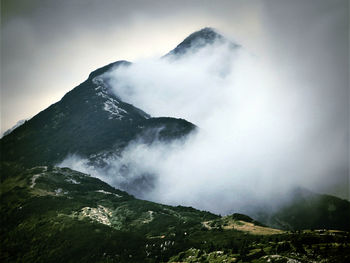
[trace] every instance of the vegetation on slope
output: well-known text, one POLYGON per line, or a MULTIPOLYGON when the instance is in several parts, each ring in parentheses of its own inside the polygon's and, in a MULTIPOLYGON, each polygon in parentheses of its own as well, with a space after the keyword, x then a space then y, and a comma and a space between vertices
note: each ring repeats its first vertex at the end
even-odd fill
POLYGON ((189 207, 173 207, 136 199, 125 192, 116 189, 96 178, 65 168, 41 166, 30 169, 25 169, 18 165, 2 163, 1 168, 1 229, 0 262, 181 262, 273 262, 286 262, 292 258, 296 262, 310 262, 314 260, 329 262, 346 262, 350 251, 349 244, 349 234, 345 232, 327 232, 307 231, 296 233, 282 231, 265 227, 247 216, 239 214, 223 217, 189 207))

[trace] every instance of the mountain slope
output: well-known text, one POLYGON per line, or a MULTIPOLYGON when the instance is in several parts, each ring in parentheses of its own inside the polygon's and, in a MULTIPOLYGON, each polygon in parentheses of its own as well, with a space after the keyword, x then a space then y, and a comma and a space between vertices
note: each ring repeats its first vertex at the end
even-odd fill
POLYGON ((269 209, 261 210, 257 213, 254 214, 254 217, 261 222, 267 225, 278 228, 288 230, 315 229, 336 229, 350 231, 350 202, 333 196, 314 193, 302 188, 297 188, 289 194, 289 200, 277 209, 269 209))
POLYGON ((121 66, 127 66, 131 63, 124 61, 118 61, 92 72, 87 80, 69 92, 58 102, 41 112, 9 134, 3 137, 0 142, 2 161, 10 161, 19 162, 27 166, 55 164, 61 161, 69 154, 79 154, 86 157, 104 151, 119 149, 123 149, 130 141, 152 129, 162 127, 161 138, 166 139, 173 139, 181 137, 192 131, 196 126, 184 120, 171 118, 152 118, 146 113, 130 104, 125 103, 110 92, 109 87, 101 76, 105 71, 121 66))
POLYGON ((179 229, 184 230, 193 226, 204 220, 214 219, 219 216, 189 208, 181 207, 172 207, 135 199, 131 196, 110 186, 96 178, 65 168, 61 168, 41 166, 26 170, 19 167, 13 167, 6 165, 7 171, 10 175, 1 184, 1 262, 9 262, 21 259, 22 262, 93 262, 105 261, 107 255, 113 257, 115 261, 130 262, 141 262, 146 256, 145 244, 147 239, 150 244, 159 243, 159 236, 175 233, 179 229))
POLYGON ((245 262, 271 262, 271 258, 290 258, 297 262, 311 262, 325 260, 322 262, 347 262, 350 250, 348 233, 340 232, 325 232, 321 234, 312 231, 295 234, 264 227, 259 223, 244 215, 236 214, 231 216, 223 217, 189 207, 173 207, 136 199, 128 194, 112 187, 96 178, 66 168, 48 167, 44 166, 27 169, 7 164, 2 166, 2 173, 6 172, 8 176, 2 181, 0 189, 0 211, 1 215, 0 242, 0 262, 184 262, 237 262, 241 260, 245 262))

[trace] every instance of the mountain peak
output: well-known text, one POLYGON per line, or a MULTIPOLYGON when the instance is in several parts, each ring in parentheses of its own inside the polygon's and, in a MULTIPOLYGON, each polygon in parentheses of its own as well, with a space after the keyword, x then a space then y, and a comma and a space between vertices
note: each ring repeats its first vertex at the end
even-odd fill
POLYGON ((184 41, 188 40, 192 41, 198 39, 204 39, 209 41, 213 41, 218 38, 223 38, 223 36, 219 34, 216 30, 210 27, 205 27, 200 30, 193 33, 187 37, 184 41))
POLYGON ((233 48, 239 47, 240 46, 234 43, 233 43, 220 34, 214 29, 210 27, 205 27, 200 30, 195 32, 191 34, 182 41, 176 48, 169 52, 166 56, 171 55, 182 55, 186 53, 189 49, 199 49, 208 45, 210 45, 217 41, 222 42, 226 42, 230 44, 233 48))

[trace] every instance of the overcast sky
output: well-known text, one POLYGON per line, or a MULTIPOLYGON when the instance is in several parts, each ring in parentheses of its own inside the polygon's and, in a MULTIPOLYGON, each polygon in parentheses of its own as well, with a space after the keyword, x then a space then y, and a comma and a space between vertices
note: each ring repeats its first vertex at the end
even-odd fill
MULTIPOLYGON (((213 27, 251 52, 264 59, 276 68, 276 74, 287 77, 299 84, 302 90, 303 85, 314 87, 305 95, 315 102, 314 108, 320 108, 319 115, 315 114, 315 119, 322 123, 320 130, 320 136, 338 132, 344 138, 338 154, 348 157, 349 127, 349 97, 348 93, 349 51, 349 9, 347 0, 264 0, 256 1, 239 0, 231 1, 219 0, 215 1, 127 0, 123 1, 99 0, 27 0, 1 0, 1 133, 11 127, 19 120, 31 117, 58 100, 67 92, 85 80, 92 70, 114 61, 123 59, 133 61, 149 57, 163 55, 180 43, 187 35, 205 26, 213 27)), ((335 191, 341 192, 341 196, 348 197, 348 167, 342 167, 339 173, 343 183, 334 186, 335 191)))

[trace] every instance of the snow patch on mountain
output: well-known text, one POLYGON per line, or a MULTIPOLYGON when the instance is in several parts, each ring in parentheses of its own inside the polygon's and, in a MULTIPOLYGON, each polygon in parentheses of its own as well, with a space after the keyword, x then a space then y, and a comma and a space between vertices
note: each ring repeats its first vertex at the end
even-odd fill
POLYGON ((104 110, 110 113, 109 119, 117 119, 121 120, 124 116, 120 113, 124 113, 127 114, 127 111, 124 110, 115 105, 114 101, 107 100, 104 104, 104 110))
POLYGON ((105 84, 102 78, 96 77, 91 81, 97 86, 95 89, 97 91, 96 95, 101 97, 105 99, 105 101, 103 105, 103 110, 107 111, 110 115, 109 114, 109 119, 118 119, 120 120, 126 116, 129 113, 120 107, 118 107, 119 101, 110 96, 108 92, 108 88, 105 84))

